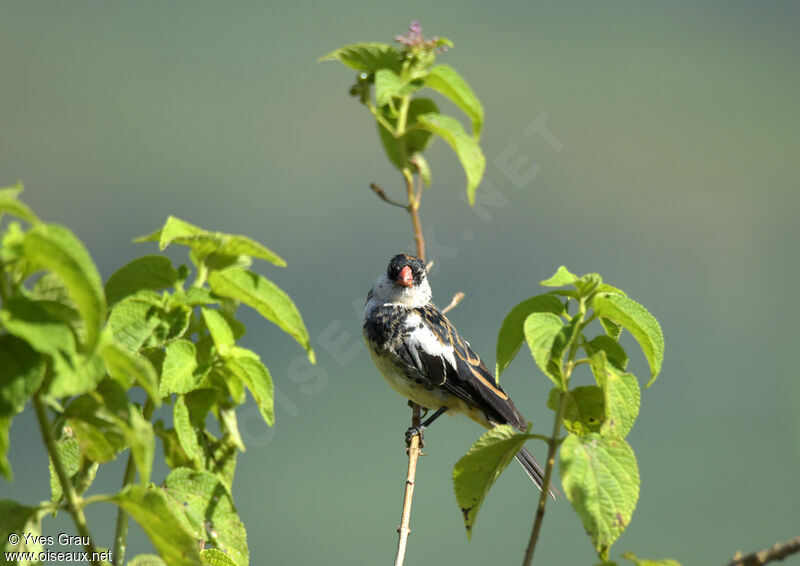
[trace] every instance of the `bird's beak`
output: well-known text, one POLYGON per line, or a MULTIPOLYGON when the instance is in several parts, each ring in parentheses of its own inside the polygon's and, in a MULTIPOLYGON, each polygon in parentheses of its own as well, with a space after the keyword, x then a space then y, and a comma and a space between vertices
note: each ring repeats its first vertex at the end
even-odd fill
POLYGON ((413 276, 411 268, 409 266, 405 266, 401 270, 395 283, 398 285, 406 287, 413 287, 413 276))

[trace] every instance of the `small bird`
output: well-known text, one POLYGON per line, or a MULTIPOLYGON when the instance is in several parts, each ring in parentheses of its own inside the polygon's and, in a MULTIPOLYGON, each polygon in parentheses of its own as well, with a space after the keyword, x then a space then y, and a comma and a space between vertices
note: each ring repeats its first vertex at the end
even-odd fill
MULTIPOLYGON (((394 390, 418 405, 435 412, 418 427, 411 427, 406 434, 406 441, 427 427, 444 412, 462 413, 486 428, 492 428, 501 424, 510 424, 521 431, 526 431, 527 422, 484 363, 433 302, 425 264, 418 257, 399 253, 391 259, 385 273, 380 276, 367 296, 362 331, 373 361, 384 378, 394 390)), ((537 486, 542 489, 544 472, 527 449, 522 448, 515 457, 537 486)))

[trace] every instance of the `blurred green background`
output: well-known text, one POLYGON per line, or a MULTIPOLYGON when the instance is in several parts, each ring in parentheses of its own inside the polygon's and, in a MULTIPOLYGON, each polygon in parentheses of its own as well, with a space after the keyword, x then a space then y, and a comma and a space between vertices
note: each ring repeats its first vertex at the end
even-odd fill
MULTIPOLYGON (((596 271, 649 308, 662 323, 667 343, 663 374, 644 395, 640 417, 629 438, 639 458, 642 486, 638 509, 611 556, 629 549, 644 557, 673 557, 687 564, 723 564, 737 550, 755 550, 799 532, 800 413, 797 408, 798 220, 800 5, 793 2, 605 3, 583 2, 452 3, 413 0, 403 3, 7 2, 0 5, 0 184, 25 181, 24 198, 43 219, 68 225, 84 240, 105 277, 136 256, 155 249, 130 240, 158 227, 170 213, 209 229, 248 234, 287 258, 285 271, 263 265, 261 271, 291 293, 304 315, 320 362, 310 370, 292 339, 248 312, 246 345, 257 350, 270 368, 279 391, 275 429, 267 429, 251 404, 240 418, 248 451, 240 457, 233 496, 248 530, 252 564, 390 564, 394 553, 406 462, 402 441, 410 411, 376 373, 361 342, 359 317, 365 294, 392 254, 412 249, 410 219, 369 193, 372 180, 400 199, 402 181, 383 156, 370 116, 346 93, 355 74, 337 63, 315 64, 317 57, 347 42, 390 40, 418 18, 427 34, 450 37, 456 47, 439 59, 461 70, 485 104, 486 179, 479 193, 494 193, 493 201, 471 210, 463 199, 465 180, 454 154, 440 140, 432 149, 434 187, 424 194, 422 216, 428 239, 434 297, 443 306, 457 290, 468 296, 450 317, 492 367, 496 337, 503 316, 563 263, 576 273, 596 271), (551 137, 524 134, 535 120, 546 125, 551 137)), ((467 541, 450 482, 451 467, 482 431, 466 419, 447 418, 431 429, 419 470, 407 564, 514 564, 521 561, 538 493, 516 465, 500 479, 481 512, 471 543, 467 541)), ((31 409, 16 419, 11 434, 14 484, 0 483, 0 497, 34 503, 49 496, 46 457, 31 409)), ((566 499, 550 504, 537 556, 540 564, 592 564, 594 553, 566 499)), ((538 432, 549 431, 552 413, 544 406, 549 385, 523 350, 502 381, 538 432)), ((90 525, 100 547, 112 545, 112 507, 89 508, 90 525)), ((118 489, 123 469, 118 461, 98 475, 94 491, 118 489)), ((151 548, 139 530, 133 532, 128 557, 151 548)), ((73 528, 61 515, 44 523, 48 535, 73 528)), ((636 350, 631 369, 645 380, 647 364, 636 350)), ((530 445, 542 459, 544 446, 530 445)))

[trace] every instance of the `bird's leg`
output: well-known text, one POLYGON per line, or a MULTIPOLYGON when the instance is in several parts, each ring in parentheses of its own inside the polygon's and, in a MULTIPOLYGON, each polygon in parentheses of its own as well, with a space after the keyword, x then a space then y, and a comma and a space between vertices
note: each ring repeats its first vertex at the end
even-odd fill
POLYGON ((420 447, 424 447, 423 431, 429 426, 440 416, 447 411, 448 407, 441 407, 432 415, 419 425, 408 429, 405 436, 406 444, 409 445, 412 437, 418 434, 420 438, 420 447))

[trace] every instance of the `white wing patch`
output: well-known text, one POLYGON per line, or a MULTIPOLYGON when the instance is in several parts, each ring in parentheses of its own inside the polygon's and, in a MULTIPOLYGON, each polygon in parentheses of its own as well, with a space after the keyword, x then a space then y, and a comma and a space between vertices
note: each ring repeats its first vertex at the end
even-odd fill
POLYGON ((448 363, 455 376, 457 369, 453 346, 448 344, 446 345, 438 338, 427 324, 425 324, 420 316, 412 313, 406 319, 406 326, 410 331, 407 340, 408 349, 416 366, 422 370, 425 370, 425 364, 419 359, 419 350, 423 351, 430 356, 441 357, 448 363))

